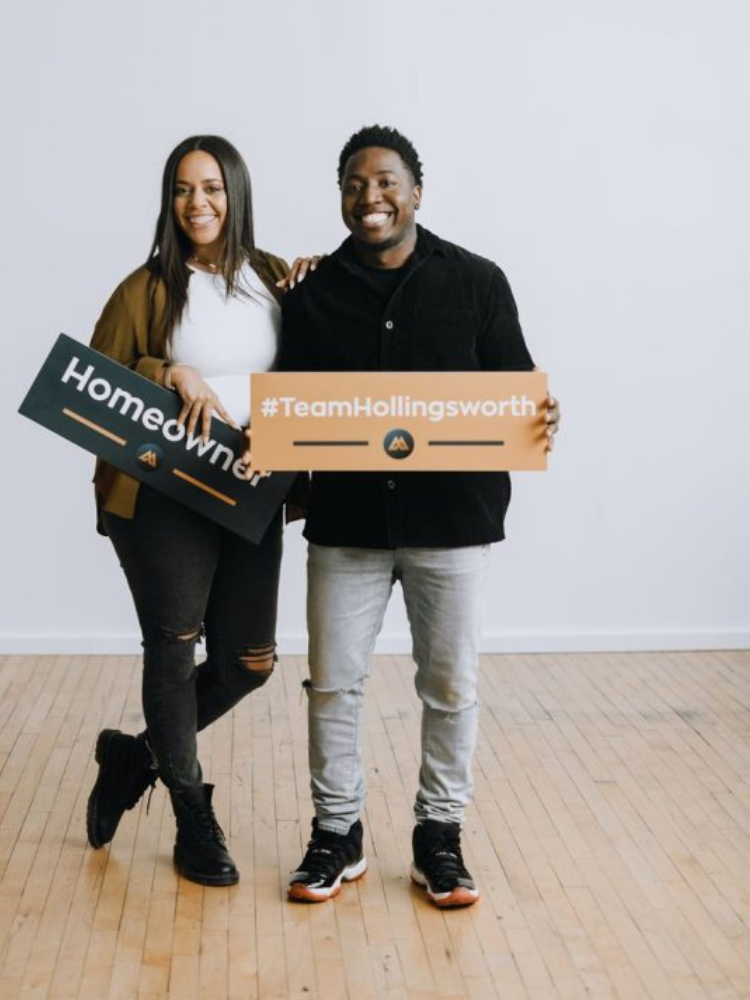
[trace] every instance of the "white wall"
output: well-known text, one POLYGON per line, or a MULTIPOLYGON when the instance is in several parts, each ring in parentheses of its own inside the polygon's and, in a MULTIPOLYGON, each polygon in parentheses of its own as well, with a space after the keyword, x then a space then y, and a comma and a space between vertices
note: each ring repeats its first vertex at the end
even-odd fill
MULTIPOLYGON (((364 5, 338 0, 254 4, 244 0, 130 0, 123 2, 29 0, 5 10, 0 78, 3 129, 1 269, 5 354, 2 372, 4 459, 0 649, 7 651, 107 651, 136 648, 134 615, 109 543, 94 535, 89 456, 15 414, 16 407, 59 330, 85 340, 111 288, 146 256, 156 216, 160 170, 168 150, 188 133, 224 133, 245 154, 253 174, 259 244, 285 256, 334 248, 345 234, 338 213, 335 166, 339 149, 352 130, 375 121, 396 125, 414 140, 426 166, 422 224, 501 263, 512 281, 531 348, 564 406, 564 424, 550 474, 517 475, 506 542, 494 549, 485 646, 497 650, 750 646, 748 546, 748 336, 750 89, 746 49, 750 10, 745 0, 463 0, 416 0, 364 5)), ((281 651, 302 650, 304 634, 303 545, 297 527, 288 532, 280 627, 281 651)), ((390 612, 380 649, 407 649, 405 620, 398 600, 390 612)))

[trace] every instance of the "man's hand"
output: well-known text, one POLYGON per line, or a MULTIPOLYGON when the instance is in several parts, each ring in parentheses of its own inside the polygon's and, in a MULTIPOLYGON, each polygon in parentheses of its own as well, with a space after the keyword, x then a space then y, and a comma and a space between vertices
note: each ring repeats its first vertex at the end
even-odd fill
POLYGON ((554 445, 554 436, 558 433, 561 415, 558 401, 548 394, 545 414, 547 426, 546 431, 547 442, 545 452, 552 453, 554 445))

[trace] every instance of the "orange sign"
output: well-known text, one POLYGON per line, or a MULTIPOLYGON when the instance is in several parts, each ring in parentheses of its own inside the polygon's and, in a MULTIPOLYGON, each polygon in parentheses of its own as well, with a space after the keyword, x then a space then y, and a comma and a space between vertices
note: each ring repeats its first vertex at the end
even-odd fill
POLYGON ((408 470, 543 470, 547 468, 545 411, 547 394, 547 375, 540 372, 464 372, 284 373, 272 372, 252 375, 252 443, 253 467, 268 470, 363 471, 408 470))

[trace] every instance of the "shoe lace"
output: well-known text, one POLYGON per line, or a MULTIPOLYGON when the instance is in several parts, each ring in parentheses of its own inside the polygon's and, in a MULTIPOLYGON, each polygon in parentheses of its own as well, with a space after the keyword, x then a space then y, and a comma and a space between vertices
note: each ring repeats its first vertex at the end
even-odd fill
POLYGON ((436 840, 427 846, 426 853, 441 875, 456 878, 466 878, 470 877, 463 860, 461 847, 459 839, 445 838, 436 840))
POLYGON ((344 838, 332 831, 318 830, 308 843, 308 847, 300 866, 300 870, 313 874, 324 876, 336 873, 341 867, 342 863, 345 859, 345 851, 344 838))
POLYGON ((128 796, 125 801, 125 807, 129 810, 135 807, 147 788, 150 786, 150 790, 146 808, 147 816, 150 805, 151 798, 156 785, 156 771, 149 774, 144 783, 140 781, 133 785, 128 796))
POLYGON ((150 787, 146 804, 146 814, 148 817, 149 813, 151 800, 156 786, 156 781, 154 780, 150 783, 150 787))
POLYGON ((223 832, 211 808, 196 810, 194 816, 196 831, 199 837, 209 843, 218 843, 222 846, 225 846, 225 840, 223 832))

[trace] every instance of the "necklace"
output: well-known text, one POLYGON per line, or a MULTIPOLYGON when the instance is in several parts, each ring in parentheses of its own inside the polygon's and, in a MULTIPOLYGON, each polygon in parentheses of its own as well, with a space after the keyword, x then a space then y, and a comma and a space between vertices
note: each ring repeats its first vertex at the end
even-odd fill
POLYGON ((223 264, 206 260, 192 253, 188 258, 188 261, 191 261, 207 269, 212 274, 220 273, 223 269, 223 264))

